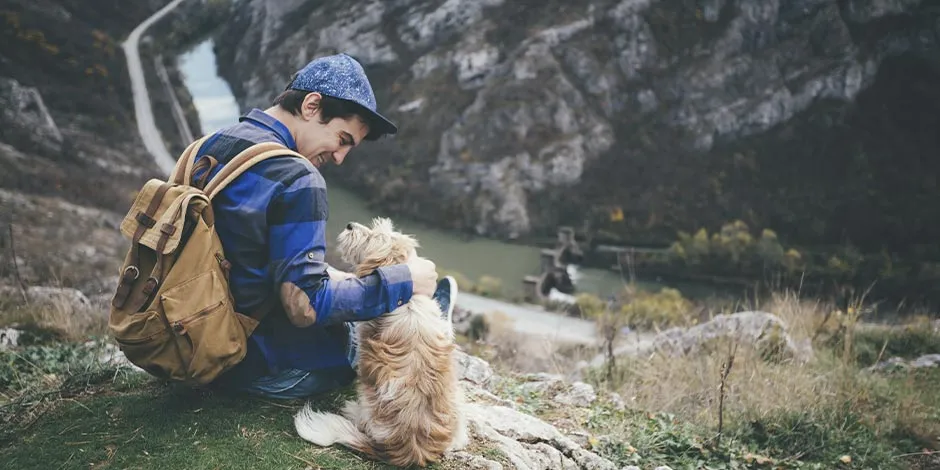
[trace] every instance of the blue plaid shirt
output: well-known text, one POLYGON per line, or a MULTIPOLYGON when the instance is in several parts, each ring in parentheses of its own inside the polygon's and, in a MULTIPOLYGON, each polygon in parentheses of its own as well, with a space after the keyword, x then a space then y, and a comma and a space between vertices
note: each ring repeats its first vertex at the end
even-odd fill
MULTIPOLYGON (((317 318, 311 326, 300 328, 291 323, 282 307, 267 315, 250 338, 247 357, 232 373, 258 376, 288 369, 312 370, 349 367, 348 348, 350 322, 370 320, 410 300, 413 291, 410 272, 405 265, 383 267, 370 276, 334 282, 329 279, 325 258, 328 209, 325 181, 319 171, 307 160, 286 156, 265 160, 250 168, 219 193, 213 200, 215 226, 227 258, 231 263, 230 284, 237 312, 250 312, 273 297, 280 301, 279 291, 284 283, 291 283, 306 294, 317 318)), ((198 155, 211 155, 220 162, 211 176, 236 155, 255 143, 276 142, 296 151, 295 141, 284 124, 261 110, 253 109, 232 126, 218 131, 208 139, 198 155)))

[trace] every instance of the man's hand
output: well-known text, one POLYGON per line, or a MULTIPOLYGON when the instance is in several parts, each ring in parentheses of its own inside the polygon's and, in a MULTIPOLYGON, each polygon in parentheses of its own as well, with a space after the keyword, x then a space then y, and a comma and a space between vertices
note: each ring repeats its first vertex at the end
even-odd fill
POLYGON ((406 263, 409 269, 412 277, 414 295, 421 295, 432 296, 436 288, 438 277, 435 264, 428 259, 414 256, 406 263))

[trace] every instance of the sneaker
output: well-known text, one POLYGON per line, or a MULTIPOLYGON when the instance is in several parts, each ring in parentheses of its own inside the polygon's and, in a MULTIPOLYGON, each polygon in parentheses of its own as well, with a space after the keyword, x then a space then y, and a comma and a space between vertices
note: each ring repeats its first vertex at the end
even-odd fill
POLYGON ((451 276, 444 276, 438 283, 432 298, 437 301, 441 308, 442 312, 441 318, 449 323, 452 323, 452 316, 458 292, 458 287, 455 279, 451 276))

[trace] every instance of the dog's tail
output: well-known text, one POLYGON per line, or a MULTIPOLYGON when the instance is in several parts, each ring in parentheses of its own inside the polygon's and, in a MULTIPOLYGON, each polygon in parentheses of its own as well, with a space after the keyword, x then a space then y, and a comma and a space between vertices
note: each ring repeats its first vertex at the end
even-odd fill
POLYGON ((382 459, 381 452, 374 447, 368 436, 359 430, 354 423, 345 417, 337 414, 318 412, 313 411, 308 402, 294 417, 295 429, 300 437, 319 446, 327 447, 338 443, 375 459, 382 459))

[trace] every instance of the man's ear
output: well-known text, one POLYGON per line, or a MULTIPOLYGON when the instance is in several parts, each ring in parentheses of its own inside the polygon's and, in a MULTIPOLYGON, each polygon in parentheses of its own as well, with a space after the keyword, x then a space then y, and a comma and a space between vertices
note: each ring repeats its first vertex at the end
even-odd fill
POLYGON ((305 120, 311 120, 315 118, 320 111, 320 106, 322 95, 317 92, 311 92, 306 95, 301 107, 301 117, 305 120))

